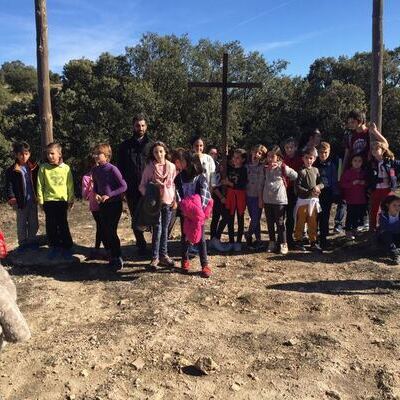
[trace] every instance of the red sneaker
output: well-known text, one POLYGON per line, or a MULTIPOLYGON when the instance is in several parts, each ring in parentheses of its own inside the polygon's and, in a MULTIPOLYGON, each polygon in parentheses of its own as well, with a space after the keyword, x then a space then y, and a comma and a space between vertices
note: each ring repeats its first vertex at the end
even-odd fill
POLYGON ((202 267, 201 277, 202 276, 204 278, 209 278, 212 274, 212 272, 209 266, 206 266, 202 267))
POLYGON ((187 273, 189 271, 190 267, 190 261, 188 260, 183 260, 182 263, 182 272, 187 273))

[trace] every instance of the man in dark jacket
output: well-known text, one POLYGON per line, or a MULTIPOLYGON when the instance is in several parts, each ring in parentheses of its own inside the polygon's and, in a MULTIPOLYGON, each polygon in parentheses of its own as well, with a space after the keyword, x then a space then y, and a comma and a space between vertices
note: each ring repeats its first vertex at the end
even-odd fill
POLYGON ((153 143, 147 134, 147 124, 144 115, 137 115, 133 121, 133 136, 120 144, 118 151, 118 167, 128 186, 126 194, 127 201, 131 216, 132 222, 132 227, 135 237, 139 255, 145 255, 146 251, 146 243, 143 232, 135 229, 134 224, 135 211, 141 196, 139 188, 149 149, 153 143))

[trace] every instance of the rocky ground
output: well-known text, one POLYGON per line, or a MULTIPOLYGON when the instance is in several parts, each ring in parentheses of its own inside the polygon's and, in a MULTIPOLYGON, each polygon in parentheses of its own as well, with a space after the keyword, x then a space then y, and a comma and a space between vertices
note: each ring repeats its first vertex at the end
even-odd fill
MULTIPOLYGON (((158 399, 312 399, 387 400, 400 398, 400 338, 399 333, 400 267, 388 265, 385 259, 376 257, 370 241, 349 246, 340 238, 335 238, 336 250, 323 255, 291 253, 287 256, 252 252, 226 256, 214 255, 209 258, 214 274, 208 281, 198 276, 199 262, 195 260, 192 274, 182 275, 178 271, 162 270, 153 273, 145 272, 146 260, 135 260, 128 215, 124 212, 120 229, 127 266, 119 273, 111 275, 102 262, 83 262, 94 237, 94 226, 85 204, 77 204, 70 216, 72 233, 76 244, 76 262, 72 265, 41 265, 45 250, 28 254, 22 264, 8 260, 6 264, 17 285, 20 306, 32 330, 32 339, 27 343, 6 346, 0 355, 0 398, 10 400, 32 400, 83 399, 87 400, 158 399)), ((14 215, 4 204, 0 209, 1 229, 5 231, 11 248, 15 246, 14 215)), ((178 242, 172 242, 172 255, 178 256, 178 242)))

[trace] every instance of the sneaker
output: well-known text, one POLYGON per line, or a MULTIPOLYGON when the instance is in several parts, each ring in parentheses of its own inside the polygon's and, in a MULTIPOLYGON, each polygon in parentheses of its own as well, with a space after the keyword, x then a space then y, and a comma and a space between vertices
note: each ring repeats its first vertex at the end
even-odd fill
POLYGON ((208 267, 210 266, 204 266, 203 268, 202 266, 201 276, 204 278, 209 278, 212 274, 212 272, 210 268, 208 267))
POLYGON ((343 227, 340 225, 335 225, 334 228, 334 232, 337 233, 343 233, 344 231, 343 227))
POLYGON ((242 248, 242 247, 241 243, 237 242, 238 243, 234 243, 233 246, 233 251, 236 252, 241 252, 242 248))
POLYGON ((183 273, 187 273, 189 271, 190 267, 190 261, 188 260, 183 260, 182 263, 181 268, 183 273))
POLYGON ((280 246, 280 252, 283 256, 284 255, 288 254, 288 247, 287 243, 281 243, 280 246))
POLYGON ((312 244, 311 242, 310 249, 311 251, 316 252, 323 253, 323 251, 319 244, 315 242, 313 242, 312 244))
POLYGON ((175 261, 172 259, 167 255, 166 256, 162 256, 159 261, 159 265, 170 268, 174 268, 175 266, 175 261))
POLYGON ((294 248, 294 250, 300 251, 302 252, 306 252, 307 250, 303 243, 299 242, 295 242, 293 246, 294 248))
POLYGON ((271 240, 268 244, 267 252, 270 253, 274 252, 276 249, 276 243, 272 241, 271 240))
POLYGON ((149 264, 146 268, 148 271, 152 271, 152 272, 157 270, 157 266, 159 265, 159 259, 157 258, 153 258, 149 264))
POLYGON ((392 264, 395 265, 399 265, 400 263, 400 254, 398 250, 397 249, 391 252, 391 256, 392 264))
POLYGON ((351 241, 355 240, 355 237, 352 231, 347 231, 346 234, 346 238, 347 240, 351 240, 351 241))
POLYGON ((223 243, 218 239, 214 237, 210 241, 211 248, 219 252, 226 252, 230 250, 227 245, 228 244, 223 243))

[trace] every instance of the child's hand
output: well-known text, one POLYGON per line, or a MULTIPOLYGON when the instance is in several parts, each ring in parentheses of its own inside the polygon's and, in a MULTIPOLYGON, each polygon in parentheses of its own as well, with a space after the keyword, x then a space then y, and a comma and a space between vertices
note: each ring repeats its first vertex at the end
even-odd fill
POLYGON ((106 195, 102 195, 104 196, 101 196, 101 201, 102 203, 106 202, 109 198, 110 197, 106 195))
POLYGON ((17 204, 17 202, 16 198, 11 198, 8 200, 8 204, 13 207, 14 206, 18 205, 17 204))
POLYGON ((315 186, 312 191, 312 194, 317 196, 321 193, 321 189, 317 186, 315 186))
POLYGON ((99 194, 95 194, 95 198, 97 202, 97 203, 101 203, 102 202, 102 198, 99 194))

